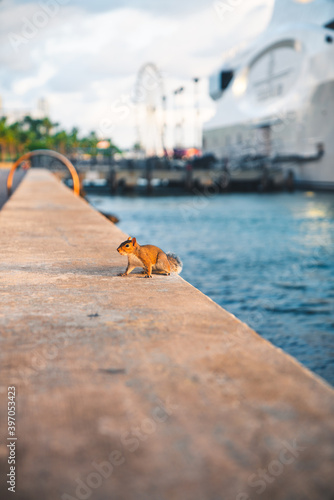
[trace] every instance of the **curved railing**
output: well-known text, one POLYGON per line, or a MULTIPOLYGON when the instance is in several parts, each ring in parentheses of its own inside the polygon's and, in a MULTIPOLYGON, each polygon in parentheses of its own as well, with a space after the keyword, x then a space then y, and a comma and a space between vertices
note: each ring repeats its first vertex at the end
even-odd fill
POLYGON ((51 150, 43 149, 31 151, 26 153, 15 162, 11 168, 7 180, 7 186, 8 196, 11 192, 13 183, 14 174, 17 168, 25 161, 29 160, 31 157, 44 155, 52 157, 58 160, 66 166, 70 172, 72 177, 73 183, 73 190, 76 195, 80 196, 80 180, 77 172, 75 168, 71 162, 63 155, 57 152, 51 150))

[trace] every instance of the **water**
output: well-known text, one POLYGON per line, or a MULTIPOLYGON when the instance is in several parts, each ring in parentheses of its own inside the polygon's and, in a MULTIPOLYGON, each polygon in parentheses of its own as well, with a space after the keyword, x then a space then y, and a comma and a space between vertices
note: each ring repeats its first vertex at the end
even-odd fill
POLYGON ((119 226, 124 232, 137 237, 139 244, 149 243, 178 254, 184 262, 183 277, 226 309, 248 324, 265 338, 289 353, 310 369, 334 385, 334 199, 334 195, 304 193, 268 195, 249 194, 245 195, 234 194, 205 197, 164 197, 142 198, 89 196, 90 202, 100 210, 117 215, 121 220, 119 226))

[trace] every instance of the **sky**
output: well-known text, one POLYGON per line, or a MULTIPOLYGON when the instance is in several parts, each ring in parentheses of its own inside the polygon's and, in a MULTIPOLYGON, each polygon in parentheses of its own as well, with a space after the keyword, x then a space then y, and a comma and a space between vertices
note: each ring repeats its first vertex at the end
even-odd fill
MULTIPOLYGON (((134 103, 135 87, 146 85, 137 76, 140 68, 147 63, 153 63, 158 68, 161 80, 149 73, 146 78, 159 82, 150 94, 152 105, 166 95, 167 116, 166 122, 169 127, 169 142, 173 142, 173 122, 183 119, 185 145, 196 142, 190 125, 195 116, 194 102, 199 101, 199 121, 205 121, 214 114, 214 104, 208 96, 208 76, 221 66, 227 50, 253 38, 265 28, 270 19, 274 0, 171 0, 165 1, 143 0, 93 0, 0 0, 0 94, 3 110, 7 112, 36 110, 38 99, 46 99, 51 119, 60 123, 67 131, 76 125, 82 134, 94 129, 101 137, 111 137, 116 144, 123 148, 132 146, 138 138, 138 119, 142 128, 149 126, 139 119, 140 113, 134 103), (173 91, 181 86, 185 88, 183 95, 174 98, 173 91), (195 92, 194 76, 200 79, 195 92)), ((146 106, 146 96, 140 102, 146 106)))

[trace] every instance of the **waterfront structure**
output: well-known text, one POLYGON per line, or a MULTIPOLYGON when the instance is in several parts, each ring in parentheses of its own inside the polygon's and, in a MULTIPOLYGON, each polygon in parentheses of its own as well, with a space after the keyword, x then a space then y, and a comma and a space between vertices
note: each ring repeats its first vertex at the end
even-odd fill
POLYGON ((159 69, 155 64, 150 62, 143 65, 139 70, 134 91, 134 96, 136 119, 136 124, 138 143, 137 155, 141 156, 141 151, 145 151, 146 156, 162 156, 165 150, 164 137, 166 124, 165 121, 165 110, 166 98, 164 94, 164 84, 162 76, 159 69))
POLYGON ((226 59, 223 65, 210 79, 210 95, 217 103, 216 115, 206 124, 203 136, 203 153, 212 153, 224 162, 232 174, 239 171, 239 177, 266 176, 279 173, 286 181, 297 186, 334 190, 334 4, 333 0, 276 0, 271 21, 265 31, 247 48, 226 59))
POLYGON ((1 359, 2 399, 8 402, 0 405, 0 422, 16 418, 7 392, 17 389, 18 433, 12 423, 1 444, 0 465, 3 479, 0 483, 0 498, 9 499, 8 488, 15 485, 14 470, 18 471, 16 490, 18 499, 72 500, 84 498, 130 500, 141 498, 208 500, 226 499, 239 500, 262 498, 274 500, 305 498, 305 491, 311 500, 330 500, 334 498, 332 443, 334 438, 334 390, 289 356, 263 339, 247 326, 178 276, 155 276, 150 281, 133 272, 127 279, 116 276, 124 267, 123 258, 115 249, 128 236, 64 187, 49 171, 30 169, 19 187, 0 212, 2 311, 0 319, 1 359), (11 469, 8 459, 11 449, 3 443, 18 443, 19 468, 11 469))

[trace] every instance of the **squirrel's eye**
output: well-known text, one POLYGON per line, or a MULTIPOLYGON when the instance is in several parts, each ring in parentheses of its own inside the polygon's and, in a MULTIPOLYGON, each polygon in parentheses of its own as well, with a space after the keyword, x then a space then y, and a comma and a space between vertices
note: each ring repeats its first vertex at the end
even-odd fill
POLYGON ((129 248, 129 244, 127 244, 126 247, 129 248))

